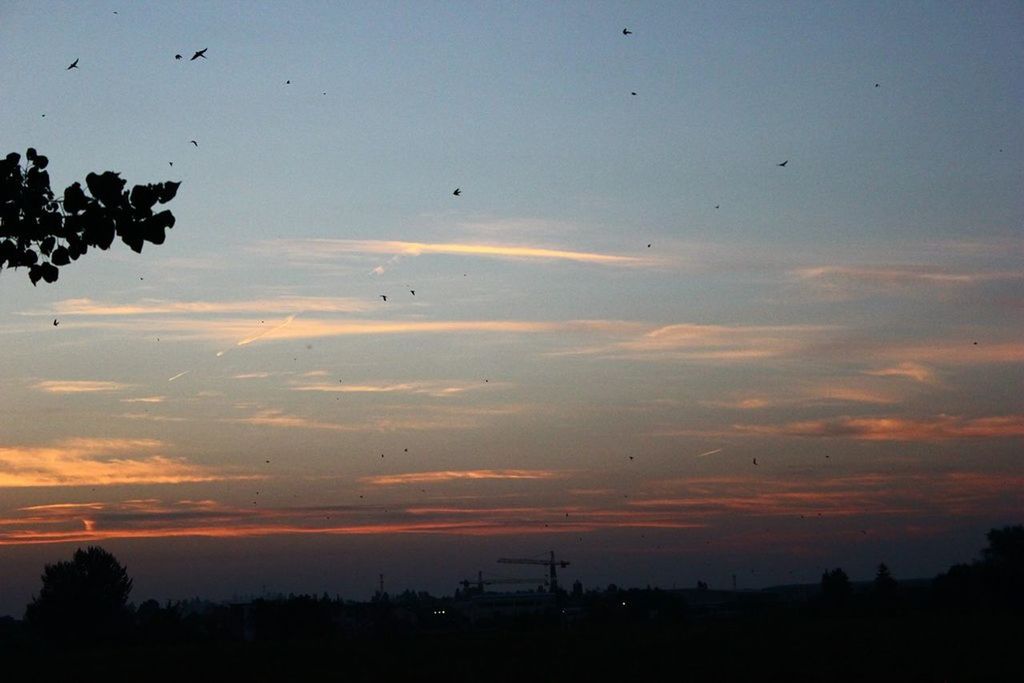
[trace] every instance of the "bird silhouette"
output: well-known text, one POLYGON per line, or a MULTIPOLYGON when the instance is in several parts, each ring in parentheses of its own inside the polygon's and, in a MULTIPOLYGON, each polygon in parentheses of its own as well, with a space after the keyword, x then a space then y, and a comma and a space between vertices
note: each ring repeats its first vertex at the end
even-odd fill
POLYGON ((193 56, 190 59, 191 62, 199 58, 207 59, 206 58, 205 54, 208 48, 203 49, 195 52, 193 56))
POLYGON ((384 294, 380 295, 379 295, 383 300, 385 303, 387 300, 387 295, 382 295, 384 294))
POLYGON ((198 147, 198 145, 197 141, 193 140, 190 140, 191 144, 192 144, 196 147, 198 147))
POLYGON ((175 60, 180 60, 183 58, 181 54, 175 54, 174 57, 175 60))
POLYGON ((624 36, 625 35, 632 35, 630 34, 634 33, 627 28, 624 28, 622 32, 624 36))
POLYGON ((875 83, 874 86, 876 88, 877 88, 881 85, 879 83, 875 83))
POLYGON ((173 167, 174 163, 173 165, 173 162, 168 162, 169 164, 169 166, 173 167))
POLYGON ((59 325, 59 323, 57 319, 54 319, 53 322, 53 326, 55 327, 59 325))
POLYGON ((634 96, 638 95, 637 94, 637 92, 631 91, 631 95, 634 96))
POLYGON ((286 84, 290 84, 291 82, 290 80, 286 80, 286 84))
POLYGON ((78 67, 79 58, 76 58, 67 68, 66 70, 76 69, 80 67, 78 67))
POLYGON ((453 192, 453 196, 457 196, 456 197, 461 195, 461 190, 460 188, 456 188, 453 192))
POLYGON ((411 293, 414 297, 416 294, 415 290, 410 290, 411 293))
POLYGON ((753 465, 757 466, 758 465, 756 457, 754 458, 753 459, 753 465))
POLYGON ((785 161, 778 164, 776 165, 780 167, 784 167, 788 164, 788 160, 785 160, 785 161))
POLYGON ((720 208, 720 205, 716 204, 714 208, 716 209, 716 210, 720 208))

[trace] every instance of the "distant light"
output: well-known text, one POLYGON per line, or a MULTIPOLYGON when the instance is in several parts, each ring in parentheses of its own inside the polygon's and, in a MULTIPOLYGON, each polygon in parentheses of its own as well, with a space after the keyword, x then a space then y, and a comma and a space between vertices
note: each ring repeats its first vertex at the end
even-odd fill
POLYGON ((621 604, 622 606, 626 606, 627 604, 624 600, 621 604))

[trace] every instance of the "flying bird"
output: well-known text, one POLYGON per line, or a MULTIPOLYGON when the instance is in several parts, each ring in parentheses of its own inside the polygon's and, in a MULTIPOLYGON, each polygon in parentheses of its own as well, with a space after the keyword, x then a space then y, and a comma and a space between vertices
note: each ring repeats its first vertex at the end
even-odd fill
POLYGON ((53 326, 55 327, 59 325, 59 323, 57 319, 54 319, 53 322, 53 326))
POLYGON ((637 92, 631 91, 631 95, 634 96, 638 95, 637 94, 637 92))
POLYGON ((196 147, 198 147, 198 145, 197 141, 193 140, 190 140, 191 144, 192 144, 196 147))
POLYGON ((625 35, 632 35, 630 34, 634 33, 627 28, 624 28, 622 32, 624 36, 625 35))
POLYGON ((79 58, 76 58, 67 68, 66 70, 77 69, 78 67, 79 58))
POLYGON ((876 88, 877 88, 881 85, 879 83, 875 83, 874 86, 876 88))
POLYGON ((286 80, 286 84, 290 84, 291 82, 290 80, 286 80))
POLYGON ((785 161, 778 164, 776 165, 780 167, 784 167, 788 164, 788 160, 785 160, 785 161))
POLYGON ((169 164, 169 166, 173 167, 173 162, 168 162, 169 164))
POLYGON ((181 54, 175 54, 174 57, 175 60, 180 60, 183 58, 181 54))
POLYGON ((716 204, 714 208, 716 209, 716 210, 720 208, 720 205, 716 204))
POLYGON ((208 48, 203 49, 195 52, 193 56, 190 59, 191 62, 199 58, 207 59, 206 58, 205 54, 208 48))
POLYGON ((387 295, 382 295, 384 294, 380 295, 379 295, 383 300, 385 303, 387 300, 387 295))
POLYGON ((453 196, 457 196, 456 197, 461 195, 461 190, 460 188, 456 188, 453 192, 453 196))
POLYGON ((754 458, 753 459, 753 465, 757 466, 758 465, 756 457, 754 458))
POLYGON ((414 297, 416 293, 415 290, 410 290, 411 293, 414 297))

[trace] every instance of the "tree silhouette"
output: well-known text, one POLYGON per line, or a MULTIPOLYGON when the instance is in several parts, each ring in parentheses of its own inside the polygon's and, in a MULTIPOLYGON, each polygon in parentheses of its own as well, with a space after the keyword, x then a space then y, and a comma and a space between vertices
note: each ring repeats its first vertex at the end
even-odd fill
POLYGON ((1013 610, 1024 613, 1024 526, 1016 525, 990 530, 987 534, 988 546, 981 551, 981 559, 970 564, 957 564, 935 578, 933 586, 935 600, 940 605, 951 608, 971 610, 1013 610))
POLYGON ((90 546, 86 550, 78 549, 70 562, 64 561, 46 565, 42 577, 42 589, 27 607, 25 617, 27 623, 47 637, 62 642, 90 641, 118 635, 126 625, 131 616, 126 603, 133 584, 125 569, 112 554, 97 546, 90 546))
POLYGON ((876 576, 873 583, 873 590, 880 595, 892 595, 896 590, 898 586, 898 582, 893 577, 889 569, 885 563, 880 563, 877 569, 876 576))
POLYGON ((882 563, 878 566, 875 578, 873 582, 870 597, 871 602, 875 607, 883 609, 889 609, 896 606, 899 595, 899 584, 892 575, 886 564, 882 563))
POLYGON ((837 606, 844 605, 849 599, 852 592, 850 582, 846 573, 840 567, 829 571, 824 572, 821 579, 822 595, 825 603, 831 606, 837 606))
POLYGON ((1024 526, 1018 525, 1012 527, 1008 526, 1001 529, 992 529, 987 533, 988 547, 982 550, 982 555, 984 562, 994 565, 1001 566, 1019 571, 1024 570, 1024 526))
POLYGON ((78 181, 66 188, 61 199, 55 198, 47 171, 48 159, 30 147, 25 154, 26 164, 22 168, 21 155, 13 152, 0 161, 0 269, 27 267, 33 286, 41 279, 50 284, 58 279, 58 269, 85 254, 90 247, 107 250, 117 236, 135 252, 141 252, 145 242, 163 244, 166 230, 174 226, 175 218, 168 209, 154 213, 153 208, 157 203, 164 204, 174 198, 180 183, 170 182, 134 186, 130 192, 124 189, 126 182, 116 172, 90 173, 86 176, 87 195, 78 181))

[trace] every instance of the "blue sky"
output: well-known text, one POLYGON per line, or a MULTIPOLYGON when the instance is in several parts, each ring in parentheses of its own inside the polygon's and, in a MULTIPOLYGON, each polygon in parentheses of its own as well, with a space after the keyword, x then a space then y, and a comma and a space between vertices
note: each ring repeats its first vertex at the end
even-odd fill
POLYGON ((1020 521, 1022 259, 1020 191, 1024 156, 1024 13, 1018 3, 293 3, 14 3, 0 6, 0 139, 4 153, 35 147, 49 156, 54 188, 109 168, 133 183, 181 180, 168 242, 137 255, 120 245, 65 267, 57 284, 35 287, 17 270, 0 275, 0 574, 0 612, 18 613, 35 586, 40 566, 88 542, 102 542, 136 569, 137 598, 271 590, 368 594, 384 564, 400 585, 444 592, 498 556, 558 551, 585 583, 723 584, 736 572, 750 585, 815 578, 836 563, 865 575, 880 560, 904 575, 929 575, 972 554, 989 526, 1020 521))

